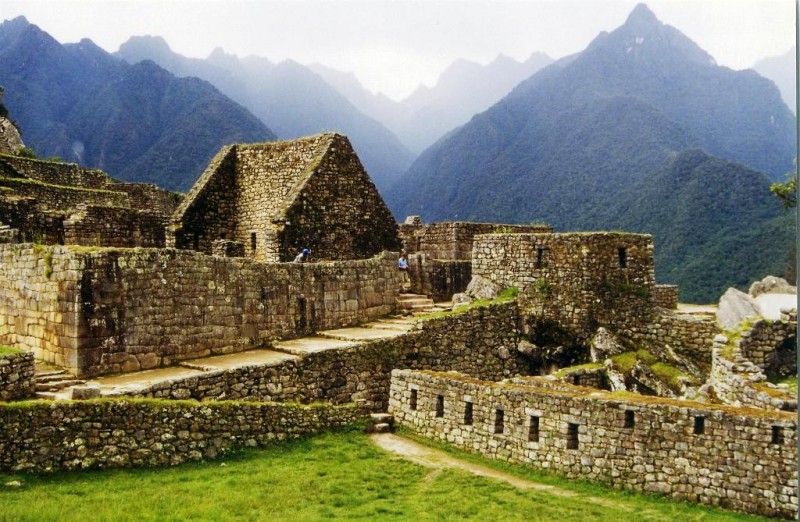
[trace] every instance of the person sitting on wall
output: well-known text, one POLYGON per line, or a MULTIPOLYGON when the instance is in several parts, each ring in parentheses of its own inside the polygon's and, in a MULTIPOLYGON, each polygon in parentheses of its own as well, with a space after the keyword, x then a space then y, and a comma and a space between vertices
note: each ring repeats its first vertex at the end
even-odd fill
POLYGON ((296 256, 293 262, 296 263, 305 263, 309 262, 310 249, 303 249, 301 253, 296 256))
POLYGON ((402 289, 407 290, 410 286, 410 279, 408 273, 408 263, 406 253, 405 251, 402 251, 398 260, 398 269, 402 275, 402 289))

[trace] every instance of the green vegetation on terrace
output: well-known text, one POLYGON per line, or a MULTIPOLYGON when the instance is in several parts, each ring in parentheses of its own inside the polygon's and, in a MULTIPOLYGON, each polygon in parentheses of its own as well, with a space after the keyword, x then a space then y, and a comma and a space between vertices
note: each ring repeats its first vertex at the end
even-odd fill
POLYGON ((211 520, 218 521, 253 520, 298 521, 331 519, 350 520, 594 520, 598 521, 639 520, 665 521, 680 520, 729 521, 768 520, 707 507, 671 501, 659 497, 630 494, 595 485, 558 479, 521 466, 513 466, 447 449, 461 458, 500 469, 526 479, 554 485, 573 494, 566 496, 535 489, 524 490, 495 480, 476 476, 460 470, 430 470, 387 453, 372 444, 363 433, 354 431, 333 433, 278 445, 262 450, 248 450, 209 462, 187 464, 172 468, 56 473, 50 475, 0 474, 0 520, 28 521, 111 520, 211 520), (12 481, 22 482, 20 487, 5 486, 12 481))
POLYGON ((566 367, 560 369, 553 373, 556 378, 563 377, 573 372, 580 370, 595 370, 603 368, 605 364, 599 363, 590 362, 584 364, 566 367))
POLYGON ((0 345, 0 356, 8 355, 12 355, 23 352, 21 350, 5 345, 0 345))
POLYGON ((434 319, 463 313, 472 309, 486 307, 495 304, 500 304, 514 301, 518 297, 519 289, 516 287, 510 287, 501 291, 496 298, 489 300, 476 300, 469 303, 468 305, 460 306, 453 310, 443 311, 419 316, 418 319, 425 320, 434 319))
POLYGON ((649 368, 658 379, 669 385, 671 389, 676 389, 680 387, 679 378, 686 378, 695 381, 692 377, 682 372, 677 368, 657 359, 656 356, 644 349, 640 349, 636 351, 625 352, 611 357, 612 361, 617 368, 624 373, 629 373, 638 362, 649 368))

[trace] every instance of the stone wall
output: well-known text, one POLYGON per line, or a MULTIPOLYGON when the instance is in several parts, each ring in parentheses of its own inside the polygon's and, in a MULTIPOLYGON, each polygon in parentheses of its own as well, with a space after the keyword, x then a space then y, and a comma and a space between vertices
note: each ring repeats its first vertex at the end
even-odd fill
POLYGON ((359 422, 365 417, 364 412, 351 406, 303 406, 282 404, 161 402, 129 400, 119 402, 104 400, 49 403, 22 403, 0 406, 0 470, 43 472, 59 469, 114 468, 133 466, 156 466, 175 465, 185 461, 217 458, 227 450, 248 446, 264 446, 280 441, 297 438, 359 422))
POLYGON ((167 217, 172 215, 183 196, 178 193, 168 191, 151 184, 118 182, 115 182, 107 187, 110 190, 119 191, 128 194, 131 208, 158 214, 167 217))
POLYGON ((51 162, 8 155, 0 155, 0 173, 5 176, 12 177, 22 177, 48 184, 91 189, 104 189, 108 183, 113 182, 106 173, 100 170, 83 168, 76 164, 51 162))
POLYGON ((517 286, 520 290, 520 304, 536 323, 554 323, 574 337, 577 343, 585 343, 600 325, 616 331, 651 321, 655 312, 652 300, 652 292, 654 285, 652 237, 648 235, 607 232, 589 232, 585 233, 500 234, 482 235, 475 238, 472 259, 472 274, 492 281, 502 288, 517 286))
POLYGON ((496 233, 537 233, 552 232, 552 228, 548 225, 514 225, 489 223, 455 222, 442 222, 426 224, 402 224, 398 227, 404 250, 409 254, 423 253, 429 258, 437 260, 472 260, 473 241, 476 235, 496 233))
POLYGON ((82 376, 87 376, 158 367, 176 360, 246 350, 278 339, 306 335, 315 331, 356 324, 393 311, 401 279, 395 265, 396 254, 387 253, 368 260, 305 264, 261 264, 247 258, 220 258, 189 251, 158 249, 118 249, 16 245, 0 245, 0 342, 34 350, 38 358, 64 366, 82 376))
POLYGON ((442 260, 430 258, 425 254, 417 253, 408 256, 409 276, 411 283, 410 292, 428 295, 437 302, 450 300, 455 293, 463 292, 467 288, 472 276, 471 268, 473 264, 468 260, 442 260))
POLYGON ((304 183, 283 214, 284 226, 278 235, 280 246, 280 261, 291 261, 304 247, 311 250, 313 259, 361 259, 371 257, 384 250, 399 252, 400 246, 397 233, 397 223, 363 167, 347 138, 334 134, 324 154, 314 168, 314 172, 304 183))
POLYGON ((573 478, 604 482, 627 489, 665 494, 671 497, 771 516, 793 517, 797 511, 797 426, 794 414, 718 406, 666 399, 606 393, 587 388, 572 387, 571 392, 539 387, 533 378, 528 386, 484 382, 451 374, 397 370, 392 372, 390 407, 397 423, 422 434, 492 458, 528 464, 573 478))
POLYGON ((260 261, 273 262, 291 261, 302 248, 310 248, 313 260, 364 259, 386 250, 399 250, 396 223, 346 138, 337 134, 325 134, 291 141, 231 146, 218 154, 173 215, 175 247, 211 253, 212 241, 221 239, 238 241, 245 245, 246 255, 260 261))
POLYGON ((37 359, 69 368, 76 368, 79 362, 78 349, 81 343, 79 324, 79 314, 82 307, 81 294, 82 259, 68 247, 25 244, 0 244, 0 343, 33 351, 37 359))
POLYGON ((0 190, 0 221, 18 230, 21 241, 51 244, 64 244, 63 222, 66 216, 61 212, 46 211, 34 198, 10 196, 0 190))
POLYGON ((797 311, 795 310, 785 315, 785 319, 780 321, 774 321, 763 319, 756 321, 752 328, 742 333, 742 337, 739 343, 739 348, 743 356, 756 365, 768 375, 775 373, 782 369, 781 373, 785 376, 796 373, 796 360, 797 352, 796 343, 797 321, 797 311), (780 349, 786 344, 785 350, 780 349))
POLYGON ((14 191, 14 195, 35 198, 44 210, 57 210, 74 209, 81 205, 113 206, 130 208, 130 202, 127 193, 107 190, 99 190, 74 187, 49 185, 41 182, 18 178, 0 178, 0 187, 5 187, 14 191))
POLYGON ((781 321, 773 321, 761 318, 751 325, 744 324, 742 332, 727 332, 714 338, 712 364, 709 380, 715 396, 727 404, 751 406, 760 408, 793 411, 797 411, 797 396, 769 382, 768 377, 778 376, 785 377, 796 374, 796 311, 781 321), (793 344, 792 349, 778 349, 788 342, 793 344))
MULTIPOLYGON (((328 401, 339 404, 357 402, 372 410, 384 412, 388 404, 391 371, 395 368, 429 369, 442 371, 455 370, 483 379, 497 380, 530 373, 526 360, 516 349, 519 338, 516 329, 518 310, 515 302, 468 310, 458 314, 423 321, 417 330, 398 337, 365 343, 355 346, 304 354, 300 359, 293 358, 268 365, 257 365, 225 371, 217 370, 155 384, 135 392, 135 396, 171 399, 284 401, 299 402, 328 401)), ((121 390, 120 395, 129 395, 129 391, 121 390)))
POLYGON ((90 206, 80 208, 63 222, 64 232, 64 243, 73 245, 119 247, 129 248, 138 247, 152 248, 165 247, 166 243, 166 228, 168 224, 168 215, 119 207, 107 207, 90 206))
POLYGON ((23 399, 32 397, 35 391, 34 364, 34 356, 32 352, 16 352, 18 353, 0 354, 0 401, 7 401, 23 399))
POLYGON ((651 321, 639 325, 631 324, 617 333, 639 345, 671 348, 678 354, 689 358, 702 369, 707 370, 711 367, 712 348, 714 336, 721 332, 714 316, 698 316, 676 313, 662 308, 651 321))
POLYGON ((656 306, 670 310, 675 310, 678 306, 678 285, 656 284, 653 288, 653 295, 652 293, 653 302, 656 306))
POLYGON ((235 146, 231 145, 221 149, 211 161, 207 168, 178 207, 172 217, 173 223, 168 240, 168 246, 183 249, 189 249, 211 254, 214 240, 234 238, 236 221, 236 201, 232 193, 235 187, 236 173, 236 155, 235 146))

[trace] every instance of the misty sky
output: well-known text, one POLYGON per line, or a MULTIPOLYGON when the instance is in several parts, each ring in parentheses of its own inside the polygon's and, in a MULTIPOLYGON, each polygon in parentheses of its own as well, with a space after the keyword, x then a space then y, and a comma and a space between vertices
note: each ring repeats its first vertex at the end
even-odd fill
MULTIPOLYGON (((187 56, 204 58, 217 46, 240 56, 255 54, 277 62, 289 58, 305 64, 317 62, 355 73, 366 87, 398 99, 405 97, 421 82, 432 86, 443 69, 458 57, 486 64, 502 53, 522 61, 537 50, 556 58, 582 50, 600 31, 610 31, 621 25, 638 1, 632 0, 273 0, 1 0, 0 20, 23 15, 65 44, 87 37, 111 53, 132 35, 162 35, 174 50, 187 56)), ((759 58, 784 54, 795 44, 795 0, 656 0, 646 2, 660 20, 677 28, 715 57, 718 63, 736 69, 751 67, 759 58)))

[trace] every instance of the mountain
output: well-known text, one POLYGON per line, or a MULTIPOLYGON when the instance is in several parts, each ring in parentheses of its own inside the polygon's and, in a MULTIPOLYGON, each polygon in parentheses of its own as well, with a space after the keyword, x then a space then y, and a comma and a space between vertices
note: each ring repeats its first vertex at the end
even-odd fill
POLYGON ((120 47, 117 56, 131 63, 137 63, 143 60, 151 60, 178 76, 195 76, 211 83, 227 95, 247 108, 275 131, 279 137, 288 139, 328 131, 336 131, 347 134, 364 165, 379 189, 384 190, 410 166, 413 156, 394 134, 377 121, 364 115, 349 101, 310 69, 290 60, 275 64, 266 59, 258 57, 239 58, 218 48, 205 60, 187 58, 172 51, 162 37, 140 36, 130 39, 120 47))
POLYGON ((42 156, 58 156, 65 160, 100 169, 119 179, 151 182, 172 190, 187 190, 221 146, 236 141, 261 141, 275 139, 274 134, 254 116, 222 94, 208 83, 195 79, 179 79, 149 61, 132 66, 114 57, 86 39, 76 44, 61 44, 22 16, 0 24, 0 74, 5 90, 5 102, 19 124, 26 144, 42 156))
MULTIPOLYGON (((602 33, 580 54, 557 61, 519 85, 504 99, 425 151, 386 196, 397 217, 419 213, 425 220, 462 219, 517 222, 546 221, 563 230, 625 228, 631 231, 657 230, 647 220, 622 221, 625 200, 652 211, 663 241, 676 243, 679 253, 667 258, 656 250, 659 281, 683 284, 689 275, 680 271, 680 260, 701 258, 704 250, 683 240, 679 229, 667 217, 671 207, 662 208, 663 196, 644 189, 664 170, 665 163, 685 149, 702 149, 710 155, 747 166, 736 179, 738 183, 760 170, 772 179, 783 179, 793 163, 795 133, 794 119, 773 84, 752 71, 737 72, 716 65, 711 57, 676 29, 660 23, 648 8, 640 3, 621 27, 611 33, 602 33)), ((763 224, 777 216, 777 207, 754 197, 755 218, 743 210, 725 223, 754 218, 763 224)), ((731 266, 733 259, 717 259, 722 274, 737 274, 729 283, 762 276, 755 267, 731 266)), ((725 182, 713 186, 720 198, 732 197, 741 187, 725 182)), ((698 205, 684 216, 714 212, 702 206, 703 199, 688 199, 685 205, 698 205)), ((731 228, 708 218, 711 235, 731 233, 731 228)), ((788 246, 772 242, 770 254, 782 260, 788 253, 788 246)), ((683 288, 681 298, 695 300, 709 296, 701 291, 683 288)), ((701 264, 704 271, 691 276, 712 281, 711 268, 701 264)), ((705 165, 727 172, 734 170, 713 161, 705 165)), ((765 184, 750 180, 753 190, 764 190, 765 184)))
POLYGON ((744 289, 762 275, 783 273, 787 266, 789 252, 795 233, 793 215, 783 211, 776 197, 769 192, 770 181, 762 174, 735 163, 716 158, 698 149, 689 149, 673 154, 651 175, 628 187, 618 195, 616 205, 594 208, 586 218, 587 222, 607 223, 621 229, 653 234, 658 280, 680 282, 682 294, 700 302, 713 302, 732 285, 744 289))
POLYGON ((797 65, 796 62, 796 48, 794 47, 781 56, 765 58, 757 62, 752 68, 754 70, 762 76, 773 81, 778 88, 784 101, 791 110, 796 114, 797 65))
POLYGON ((466 60, 457 60, 442 73, 434 87, 420 86, 407 98, 401 102, 395 102, 380 94, 373 94, 363 87, 352 73, 346 73, 318 64, 308 66, 364 112, 390 128, 412 151, 419 153, 450 131, 467 122, 474 115, 487 109, 506 95, 518 84, 554 60, 542 53, 534 53, 523 63, 501 54, 492 62, 486 65, 466 60))

